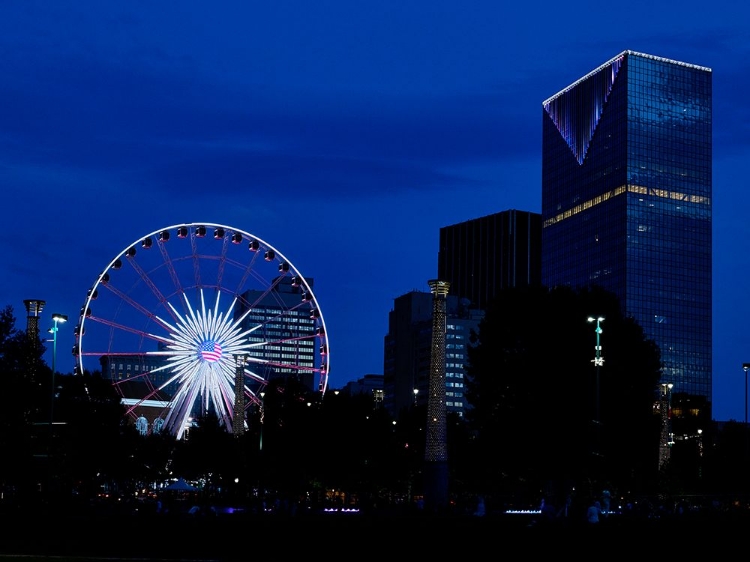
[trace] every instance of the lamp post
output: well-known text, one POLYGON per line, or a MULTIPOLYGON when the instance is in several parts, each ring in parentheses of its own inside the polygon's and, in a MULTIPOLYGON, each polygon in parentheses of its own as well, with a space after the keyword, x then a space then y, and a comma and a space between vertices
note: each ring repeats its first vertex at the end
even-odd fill
POLYGON ((674 434, 672 426, 671 418, 672 414, 672 390, 675 384, 671 383, 666 383, 667 395, 667 405, 666 416, 667 414, 669 445, 670 447, 674 445, 674 434))
POLYGON ((595 331, 596 335, 595 358, 592 361, 596 367, 595 380, 595 411, 592 426, 593 435, 592 436, 592 465, 594 478, 598 479, 601 468, 600 464, 598 460, 602 456, 601 449, 602 436, 600 414, 600 368, 603 364, 604 360, 601 355, 602 347, 601 349, 600 338, 602 332, 601 323, 605 318, 599 316, 597 317, 588 317, 587 320, 590 323, 596 322, 596 327, 595 331))
POLYGON ((417 406, 417 396, 419 392, 419 390, 418 388, 414 388, 413 390, 414 400, 414 406, 417 406))
POLYGON ((602 348, 600 344, 600 337, 602 332, 601 323, 605 318, 601 317, 588 317, 588 323, 596 322, 596 328, 595 330, 596 336, 595 357, 592 361, 596 368, 595 419, 597 425, 600 421, 600 367, 603 366, 604 360, 601 354, 602 348))
POLYGON ((259 421, 260 423, 259 446, 259 450, 262 451, 263 447, 263 431, 265 411, 264 408, 264 400, 265 392, 262 390, 259 394, 260 398, 260 417, 259 421))
POLYGON ((54 416, 55 381, 56 367, 56 354, 57 340, 58 324, 67 322, 67 315, 57 313, 53 313, 52 317, 53 323, 53 327, 49 329, 53 336, 52 376, 51 381, 51 395, 50 418, 50 432, 52 431, 52 427, 54 416))
POLYGON ((661 433, 659 449, 659 468, 665 467, 671 456, 671 449, 674 444, 674 435, 672 431, 671 420, 671 392, 674 385, 671 383, 661 383, 661 388, 659 400, 659 409, 661 421, 661 433))

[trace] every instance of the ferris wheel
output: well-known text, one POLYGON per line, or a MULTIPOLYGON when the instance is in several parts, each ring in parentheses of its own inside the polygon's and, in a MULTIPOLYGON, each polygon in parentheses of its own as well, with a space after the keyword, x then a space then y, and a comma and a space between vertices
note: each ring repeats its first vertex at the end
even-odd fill
POLYGON ((305 279, 293 264, 275 248, 257 237, 234 227, 209 223, 183 223, 159 229, 135 240, 113 258, 89 289, 75 331, 76 368, 80 373, 101 371, 103 377, 111 380, 140 433, 168 431, 180 439, 195 417, 212 410, 226 430, 236 432, 245 425, 245 410, 254 404, 261 405, 263 391, 271 378, 293 378, 322 393, 326 391, 330 364, 328 339, 323 314, 312 289, 313 279, 305 279))

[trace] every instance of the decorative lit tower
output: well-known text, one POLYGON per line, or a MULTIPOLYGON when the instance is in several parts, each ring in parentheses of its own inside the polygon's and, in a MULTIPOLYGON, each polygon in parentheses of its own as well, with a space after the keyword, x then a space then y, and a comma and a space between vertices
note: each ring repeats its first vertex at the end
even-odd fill
POLYGON ((446 431, 446 389, 445 385, 446 371, 445 355, 446 343, 446 325, 447 313, 446 300, 450 286, 450 282, 438 280, 428 281, 433 298, 432 325, 432 338, 429 381, 429 391, 427 409, 425 459, 425 506, 434 511, 448 506, 448 477, 446 431))
POLYGON ((24 303, 27 313, 27 335, 33 339, 39 336, 39 317, 46 303, 44 300, 40 300, 26 299, 24 303))
POLYGON ((245 423, 244 422, 244 409, 245 404, 244 397, 244 367, 246 359, 245 355, 235 355, 236 364, 235 375, 235 398, 233 410, 233 433, 236 438, 244 434, 245 423))

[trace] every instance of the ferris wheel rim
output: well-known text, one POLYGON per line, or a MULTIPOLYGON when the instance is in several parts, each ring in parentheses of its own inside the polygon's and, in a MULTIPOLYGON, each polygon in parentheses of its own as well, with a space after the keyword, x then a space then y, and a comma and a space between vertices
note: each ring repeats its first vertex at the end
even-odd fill
MULTIPOLYGON (((91 309, 92 301, 96 300, 98 291, 107 282, 109 272, 118 269, 117 264, 122 262, 125 258, 135 256, 135 247, 155 238, 159 245, 166 243, 169 236, 164 241, 157 237, 186 228, 192 237, 200 229, 214 229, 214 238, 219 239, 218 232, 222 230, 222 238, 227 245, 228 237, 239 234, 241 240, 254 242, 262 249, 273 252, 273 258, 280 264, 286 264, 285 273, 292 273, 303 280, 305 291, 309 294, 306 298, 310 301, 313 310, 318 312, 314 322, 323 331, 318 334, 323 343, 321 350, 325 347, 324 357, 319 357, 321 364, 312 371, 318 375, 317 390, 324 394, 327 389, 330 370, 330 352, 328 342, 328 335, 324 316, 316 297, 306 278, 288 257, 267 241, 243 229, 215 222, 184 222, 159 228, 136 238, 116 255, 99 274, 88 292, 80 312, 78 325, 76 329, 76 344, 74 351, 78 372, 85 373, 84 357, 95 353, 87 352, 85 345, 85 334, 87 319, 91 309)), ((228 290, 219 284, 215 286, 206 283, 206 287, 217 289, 232 294, 237 298, 236 291, 228 290)), ((108 355, 117 356, 116 352, 108 348, 108 355)), ((204 230, 200 238, 210 236, 204 230)), ((219 296, 217 295, 216 305, 217 311, 219 306, 219 296)), ((130 352, 124 352, 123 355, 138 355, 130 352)), ((196 289, 197 285, 182 288, 196 289)), ((202 294, 203 285, 200 289, 202 294)))

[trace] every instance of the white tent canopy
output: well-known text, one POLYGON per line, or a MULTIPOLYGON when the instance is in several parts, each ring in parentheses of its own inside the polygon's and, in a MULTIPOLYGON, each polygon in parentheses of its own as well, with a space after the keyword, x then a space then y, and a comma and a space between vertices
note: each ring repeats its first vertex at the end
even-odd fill
POLYGON ((196 491, 199 489, 187 483, 183 478, 178 478, 176 481, 166 487, 165 490, 184 491, 196 491))

